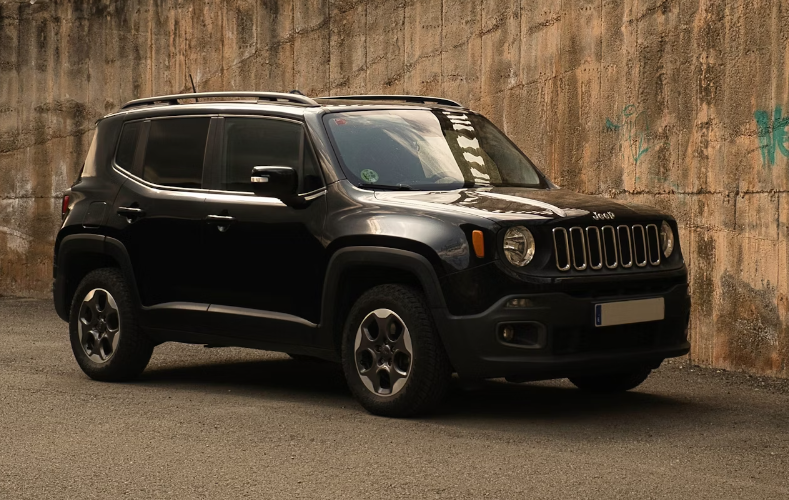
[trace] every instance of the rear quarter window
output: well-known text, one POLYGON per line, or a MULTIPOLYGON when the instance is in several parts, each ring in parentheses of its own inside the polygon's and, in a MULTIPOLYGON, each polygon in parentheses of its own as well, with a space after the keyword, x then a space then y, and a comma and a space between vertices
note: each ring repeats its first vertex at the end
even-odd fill
POLYGON ((137 145, 139 133, 142 127, 142 122, 131 122, 124 125, 120 136, 116 153, 116 157, 115 161, 117 165, 127 171, 131 171, 134 161, 137 145))

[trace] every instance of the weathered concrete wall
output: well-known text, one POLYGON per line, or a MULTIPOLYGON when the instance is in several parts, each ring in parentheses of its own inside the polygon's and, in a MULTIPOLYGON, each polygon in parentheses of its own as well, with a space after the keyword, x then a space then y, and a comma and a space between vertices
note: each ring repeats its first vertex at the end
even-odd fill
POLYGON ((59 222, 59 194, 73 179, 85 155, 94 120, 132 98, 187 90, 190 71, 200 89, 302 90, 309 95, 357 93, 403 93, 441 95, 462 101, 500 124, 560 186, 658 206, 676 214, 693 285, 692 360, 704 364, 789 377, 789 143, 789 4, 784 0, 665 0, 459 1, 451 0, 326 1, 178 0, 53 2, 0 0, 0 294, 46 296, 49 290, 52 239, 59 222))

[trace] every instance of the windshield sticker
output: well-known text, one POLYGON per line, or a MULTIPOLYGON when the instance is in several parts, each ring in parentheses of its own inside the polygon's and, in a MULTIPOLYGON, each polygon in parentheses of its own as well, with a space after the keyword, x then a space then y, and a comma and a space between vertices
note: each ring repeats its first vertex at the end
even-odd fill
POLYGON ((367 183, 374 183, 378 181, 379 177, 377 173, 373 170, 369 169, 363 169, 360 174, 362 179, 367 183))
POLYGON ((336 118, 334 121, 336 125, 344 125, 348 122, 345 119, 341 118, 336 118))

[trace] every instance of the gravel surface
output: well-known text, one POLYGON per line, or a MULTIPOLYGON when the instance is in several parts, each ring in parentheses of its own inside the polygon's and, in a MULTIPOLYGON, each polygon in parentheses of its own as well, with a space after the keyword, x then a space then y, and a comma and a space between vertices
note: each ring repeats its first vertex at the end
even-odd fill
POLYGON ((1 299, 0 314, 0 498, 361 498, 386 496, 392 498, 789 498, 789 382, 695 367, 680 359, 665 363, 637 390, 620 396, 590 396, 573 389, 567 380, 518 385, 495 380, 466 387, 457 382, 443 411, 426 419, 394 420, 367 415, 351 398, 338 365, 289 360, 285 355, 250 350, 166 344, 158 347, 148 368, 137 383, 113 384, 94 382, 82 374, 70 353, 66 324, 57 318, 49 301, 1 299))

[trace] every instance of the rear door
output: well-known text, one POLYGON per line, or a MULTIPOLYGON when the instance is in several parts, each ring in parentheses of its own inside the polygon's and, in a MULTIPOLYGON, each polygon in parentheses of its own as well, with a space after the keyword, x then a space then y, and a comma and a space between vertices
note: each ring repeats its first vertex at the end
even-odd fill
POLYGON ((129 177, 116 198, 111 216, 112 225, 129 253, 142 303, 147 308, 145 318, 157 327, 179 330, 191 330, 189 318, 207 310, 208 304, 202 274, 201 225, 207 214, 203 186, 203 176, 211 117, 167 117, 126 124, 122 132, 115 165, 129 177), (128 151, 132 138, 128 135, 136 128, 138 132, 137 147, 133 157, 128 151))
POLYGON ((303 125, 298 122, 275 117, 218 117, 217 158, 213 192, 207 195, 208 218, 203 227, 203 240, 207 254, 205 265, 212 326, 218 333, 264 341, 288 344, 308 342, 319 320, 321 291, 326 266, 322 233, 326 212, 325 190, 320 170, 303 125), (250 178, 254 166, 288 166, 297 170, 299 189, 310 200, 304 207, 293 208, 274 198, 259 197, 252 193, 250 178))

